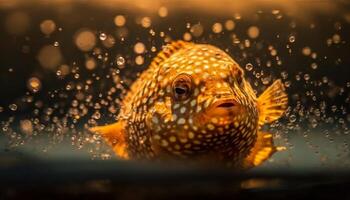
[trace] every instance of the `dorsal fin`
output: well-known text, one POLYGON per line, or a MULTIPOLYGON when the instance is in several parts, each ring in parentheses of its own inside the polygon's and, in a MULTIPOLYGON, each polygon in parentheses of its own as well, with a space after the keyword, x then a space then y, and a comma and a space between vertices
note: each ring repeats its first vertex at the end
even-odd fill
POLYGON ((157 55, 153 60, 150 65, 151 66, 157 66, 176 52, 180 49, 192 43, 183 41, 181 40, 177 40, 179 41, 174 41, 170 43, 163 47, 163 48, 157 55))

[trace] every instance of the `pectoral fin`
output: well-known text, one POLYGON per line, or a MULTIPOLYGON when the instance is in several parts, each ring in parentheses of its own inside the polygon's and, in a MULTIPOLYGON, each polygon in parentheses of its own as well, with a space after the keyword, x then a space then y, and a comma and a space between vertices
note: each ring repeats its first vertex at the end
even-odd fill
POLYGON ((244 163, 244 168, 249 168, 257 166, 261 164, 266 160, 272 156, 276 151, 280 151, 285 150, 285 147, 275 147, 273 143, 273 139, 272 134, 264 132, 258 132, 258 135, 257 140, 249 155, 245 158, 244 163))
POLYGON ((127 145, 125 139, 124 128, 124 124, 123 120, 118 122, 110 125, 93 127, 89 129, 90 131, 99 133, 100 134, 104 137, 108 144, 112 146, 114 151, 120 158, 127 159, 129 158, 127 151, 127 145))
POLYGON ((261 126, 265 124, 266 123, 270 123, 280 118, 284 113, 287 107, 288 102, 288 98, 285 92, 285 89, 283 84, 281 80, 277 80, 269 87, 259 96, 257 104, 259 113, 259 126, 261 126))

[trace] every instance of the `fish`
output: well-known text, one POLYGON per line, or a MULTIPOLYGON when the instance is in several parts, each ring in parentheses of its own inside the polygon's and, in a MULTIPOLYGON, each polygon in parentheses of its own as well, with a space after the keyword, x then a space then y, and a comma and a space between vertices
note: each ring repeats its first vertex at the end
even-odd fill
POLYGON ((169 43, 158 53, 149 66, 130 87, 122 102, 120 112, 115 123, 89 128, 92 132, 100 134, 113 149, 119 159, 134 160, 161 161, 176 160, 191 163, 211 162, 231 168, 248 169, 260 165, 277 151, 281 151, 285 147, 275 147, 273 141, 273 134, 262 130, 264 124, 270 123, 282 117, 288 105, 288 98, 284 85, 280 79, 276 80, 258 97, 245 77, 244 71, 235 60, 222 50, 209 44, 199 44, 180 40, 169 43))

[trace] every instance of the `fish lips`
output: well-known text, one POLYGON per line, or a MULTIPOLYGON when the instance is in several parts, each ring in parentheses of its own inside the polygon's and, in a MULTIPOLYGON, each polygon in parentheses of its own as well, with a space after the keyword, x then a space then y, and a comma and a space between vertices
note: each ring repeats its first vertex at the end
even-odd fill
POLYGON ((232 121, 233 117, 241 113, 243 110, 242 106, 239 105, 237 101, 236 101, 232 98, 226 98, 224 99, 219 99, 214 101, 208 108, 205 112, 204 115, 205 113, 206 118, 210 119, 215 118, 219 119, 218 122, 225 124, 232 123, 232 121))

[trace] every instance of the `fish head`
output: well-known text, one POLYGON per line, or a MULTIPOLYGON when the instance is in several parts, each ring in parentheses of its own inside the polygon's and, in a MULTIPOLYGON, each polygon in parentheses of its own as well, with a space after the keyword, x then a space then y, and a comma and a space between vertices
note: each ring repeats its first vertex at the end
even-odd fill
POLYGON ((172 141, 183 141, 190 144, 190 148, 204 149, 211 145, 222 145, 223 141, 229 143, 240 137, 245 140, 257 127, 257 111, 254 93, 247 82, 244 77, 244 72, 234 60, 222 50, 211 45, 197 44, 183 49, 174 54, 166 61, 162 65, 159 73, 160 77, 158 80, 163 94, 162 101, 166 102, 166 107, 169 118, 161 123, 156 134, 161 135, 166 135, 165 140, 173 138, 168 144, 172 141))

